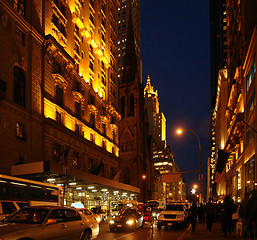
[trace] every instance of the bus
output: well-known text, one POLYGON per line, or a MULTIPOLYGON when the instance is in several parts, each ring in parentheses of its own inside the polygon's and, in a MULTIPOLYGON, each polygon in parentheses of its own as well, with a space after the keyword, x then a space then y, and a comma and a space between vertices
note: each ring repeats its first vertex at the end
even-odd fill
POLYGON ((63 197, 63 188, 55 185, 21 178, 10 176, 0 174, 0 200, 17 201, 25 202, 32 206, 46 205, 59 206, 64 206, 63 197))

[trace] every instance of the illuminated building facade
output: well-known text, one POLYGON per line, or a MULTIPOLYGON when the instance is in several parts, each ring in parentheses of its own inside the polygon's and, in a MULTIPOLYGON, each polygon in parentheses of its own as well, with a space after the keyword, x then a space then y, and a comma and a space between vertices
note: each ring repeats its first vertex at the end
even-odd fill
POLYGON ((215 108, 217 89, 217 85, 219 74, 219 70, 225 68, 227 64, 227 23, 226 4, 226 0, 209 0, 210 12, 210 82, 211 90, 210 88, 211 100, 210 102, 211 106, 211 110, 210 141, 210 156, 208 160, 207 175, 206 181, 207 193, 207 199, 212 196, 215 192, 214 174, 215 170, 215 139, 216 135, 215 128, 215 108))
POLYGON ((179 172, 180 171, 174 160, 174 155, 169 146, 166 145, 166 119, 163 113, 159 111, 159 103, 157 89, 155 92, 151 83, 149 75, 147 81, 144 91, 145 102, 146 110, 149 121, 149 132, 152 136, 152 150, 153 148, 152 161, 154 166, 155 174, 155 180, 156 178, 154 189, 155 198, 161 200, 166 200, 166 198, 170 200, 178 200, 185 199, 185 190, 184 188, 185 184, 182 178, 180 182, 165 183, 158 181, 159 175, 163 174, 179 172), (163 190, 165 184, 165 192, 163 190), (167 194, 167 196, 164 195, 167 194))
POLYGON ((255 103, 256 89, 256 61, 255 57, 256 53, 256 30, 255 26, 257 5, 256 1, 232 1, 228 0, 226 3, 227 23, 227 68, 220 69, 218 80, 215 110, 213 114, 214 118, 215 140, 215 160, 217 161, 217 152, 219 148, 231 153, 225 167, 222 180, 216 184, 216 190, 217 198, 222 197, 227 194, 231 194, 234 200, 239 202, 243 199, 246 192, 249 192, 256 187, 256 166, 255 162, 256 142, 256 107, 255 103))
POLYGON ((120 167, 118 124, 120 117, 118 110, 117 48, 118 36, 118 12, 119 4, 118 0, 85 1, 75 0, 68 1, 56 0, 37 1, 5 0, 0 2, 0 36, 2 49, 0 56, 2 60, 0 78, 0 115, 1 133, 0 137, 1 145, 1 173, 17 175, 42 181, 49 179, 55 179, 54 183, 66 186, 66 205, 70 206, 71 202, 78 201, 84 202, 86 206, 98 204, 107 206, 107 199, 123 197, 117 195, 117 191, 128 198, 130 194, 134 196, 139 194, 139 188, 114 181, 120 167), (87 189, 93 185, 94 192, 87 189), (102 192, 101 189, 109 189, 102 192))

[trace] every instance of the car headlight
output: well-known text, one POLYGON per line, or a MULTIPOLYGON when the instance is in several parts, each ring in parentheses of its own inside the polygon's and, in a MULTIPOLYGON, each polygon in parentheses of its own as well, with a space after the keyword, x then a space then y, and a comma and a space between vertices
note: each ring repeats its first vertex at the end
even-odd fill
POLYGON ((135 222, 132 220, 128 220, 126 223, 126 224, 131 225, 135 222))
POLYGON ((96 219, 99 224, 101 222, 101 218, 99 217, 96 218, 96 219))
POLYGON ((155 217, 156 215, 155 211, 154 213, 153 211, 152 216, 155 217))
POLYGON ((110 220, 110 224, 114 224, 114 220, 110 220))

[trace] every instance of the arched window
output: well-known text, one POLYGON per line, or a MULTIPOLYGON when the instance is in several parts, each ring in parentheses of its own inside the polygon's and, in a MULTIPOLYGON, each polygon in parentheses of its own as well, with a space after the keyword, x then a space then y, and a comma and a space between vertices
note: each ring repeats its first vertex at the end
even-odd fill
POLYGON ((21 106, 25 107, 25 78, 23 70, 20 67, 16 66, 14 67, 13 76, 13 98, 15 102, 21 106))
POLYGON ((121 115, 123 119, 125 116, 125 98, 124 95, 121 99, 121 115))
POLYGON ((124 183, 126 184, 130 184, 130 170, 128 166, 124 169, 124 183))
POLYGON ((130 97, 130 116, 133 116, 134 114, 134 94, 131 94, 130 97))

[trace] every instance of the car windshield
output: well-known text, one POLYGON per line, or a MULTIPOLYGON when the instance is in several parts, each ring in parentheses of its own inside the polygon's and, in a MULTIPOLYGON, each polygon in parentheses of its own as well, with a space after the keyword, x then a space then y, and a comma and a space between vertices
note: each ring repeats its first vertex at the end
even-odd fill
POLYGON ((11 215, 7 218, 4 221, 4 222, 17 223, 41 224, 44 220, 49 210, 45 209, 31 208, 25 208, 11 215))
POLYGON ((117 211, 123 210, 121 209, 124 208, 124 204, 119 204, 112 210, 117 211))
POLYGON ((92 215, 92 211, 91 213, 88 209, 83 209, 82 212, 86 215, 92 215))
POLYGON ((121 215, 126 216, 132 215, 136 213, 136 211, 132 209, 123 209, 125 210, 121 211, 121 215))
POLYGON ((180 211, 184 211, 184 209, 183 205, 173 204, 169 205, 167 205, 166 208, 166 210, 180 211))
POLYGON ((28 203, 24 202, 16 202, 17 204, 20 208, 21 209, 25 207, 28 207, 30 205, 28 203))

